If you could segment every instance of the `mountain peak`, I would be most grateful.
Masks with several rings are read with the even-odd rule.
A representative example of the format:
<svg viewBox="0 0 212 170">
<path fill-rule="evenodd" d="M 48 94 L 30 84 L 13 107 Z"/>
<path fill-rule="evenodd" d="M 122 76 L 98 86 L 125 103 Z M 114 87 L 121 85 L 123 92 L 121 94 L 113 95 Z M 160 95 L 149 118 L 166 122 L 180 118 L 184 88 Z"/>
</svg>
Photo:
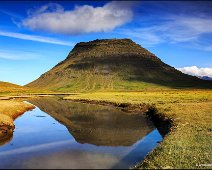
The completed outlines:
<svg viewBox="0 0 212 170">
<path fill-rule="evenodd" d="M 73 57 L 77 55 L 78 57 L 83 56 L 100 56 L 111 55 L 115 57 L 115 56 L 119 55 L 123 56 L 128 55 L 141 55 L 144 57 L 153 57 L 157 58 L 156 56 L 144 48 L 134 42 L 130 39 L 124 38 L 126 39 L 117 39 L 113 38 L 115 39 L 98 39 L 91 41 L 87 42 L 83 42 L 77 43 L 71 52 L 69 53 L 68 58 Z"/>
<path fill-rule="evenodd" d="M 93 45 L 95 45 L 100 44 L 98 45 L 103 44 L 120 44 L 133 43 L 135 44 L 135 42 L 134 42 L 130 39 L 126 38 L 122 39 L 112 38 L 114 39 L 96 39 L 91 41 L 85 42 L 80 42 L 76 44 L 79 45 L 90 45 L 88 44 Z"/>
<path fill-rule="evenodd" d="M 67 58 L 58 64 L 50 70 L 42 75 L 41 77 L 26 86 L 33 87 L 44 88 L 56 91 L 62 91 L 69 92 L 73 91 L 77 92 L 81 91 L 94 91 L 107 89 L 111 91 L 116 90 L 141 90 L 144 88 L 159 86 L 175 87 L 179 87 L 210 86 L 210 82 L 206 82 L 195 77 L 184 74 L 163 62 L 156 56 L 130 39 L 98 39 L 88 42 L 81 42 L 76 44 L 67 57 Z"/>
</svg>

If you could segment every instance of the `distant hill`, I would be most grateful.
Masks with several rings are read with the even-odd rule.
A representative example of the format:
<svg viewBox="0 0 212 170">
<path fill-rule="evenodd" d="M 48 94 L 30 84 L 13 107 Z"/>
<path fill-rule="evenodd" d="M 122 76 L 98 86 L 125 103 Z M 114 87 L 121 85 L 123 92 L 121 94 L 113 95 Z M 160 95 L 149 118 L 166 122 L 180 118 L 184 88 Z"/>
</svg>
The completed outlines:
<svg viewBox="0 0 212 170">
<path fill-rule="evenodd" d="M 55 91 L 68 92 L 98 91 L 134 91 L 147 89 L 168 88 L 212 88 L 212 82 L 201 80 L 199 78 L 185 74 L 168 65 L 163 62 L 156 56 L 144 48 L 129 39 L 109 39 L 97 40 L 99 39 L 93 41 L 77 43 L 65 60 L 59 63 L 49 71 L 43 74 L 36 80 L 26 85 L 28 87 L 41 88 Z"/>
<path fill-rule="evenodd" d="M 205 80 L 212 81 L 212 77 L 204 76 L 198 78 L 201 78 L 199 79 Z"/>
<path fill-rule="evenodd" d="M 27 90 L 28 90 L 28 88 L 14 84 L 8 82 L 4 82 L 0 81 L 0 93 L 11 93 L 15 92 L 13 93 L 19 92 L 23 92 Z"/>
</svg>

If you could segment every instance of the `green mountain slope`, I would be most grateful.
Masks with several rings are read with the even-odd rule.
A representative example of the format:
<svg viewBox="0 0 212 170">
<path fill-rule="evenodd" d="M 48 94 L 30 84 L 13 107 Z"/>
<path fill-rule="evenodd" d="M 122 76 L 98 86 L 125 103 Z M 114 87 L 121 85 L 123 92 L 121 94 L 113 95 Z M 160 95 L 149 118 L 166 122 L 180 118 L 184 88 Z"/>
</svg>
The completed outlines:
<svg viewBox="0 0 212 170">
<path fill-rule="evenodd" d="M 72 92 L 95 91 L 122 91 L 151 89 L 162 88 L 212 88 L 212 83 L 210 82 L 201 80 L 196 77 L 187 75 L 164 63 L 156 56 L 136 43 L 129 39 L 105 39 L 101 40 L 93 40 L 95 41 L 77 43 L 66 59 L 58 64 L 50 70 L 42 75 L 36 80 L 26 85 L 27 87 L 41 88 L 56 91 Z"/>
</svg>

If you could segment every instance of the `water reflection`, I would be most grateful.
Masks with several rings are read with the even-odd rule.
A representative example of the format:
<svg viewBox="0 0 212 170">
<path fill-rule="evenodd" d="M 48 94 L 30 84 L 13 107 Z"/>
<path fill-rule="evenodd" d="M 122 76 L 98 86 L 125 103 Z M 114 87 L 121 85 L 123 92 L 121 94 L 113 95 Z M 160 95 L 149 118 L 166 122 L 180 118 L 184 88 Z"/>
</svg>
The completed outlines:
<svg viewBox="0 0 212 170">
<path fill-rule="evenodd" d="M 27 112 L 15 120 L 15 131 L 8 136 L 4 135 L 0 136 L 0 144 L 4 144 L 0 148 L 0 169 L 12 168 L 15 169 L 57 169 L 61 168 L 64 169 L 68 168 L 75 169 L 89 169 L 100 168 L 104 169 L 127 168 L 142 160 L 148 152 L 152 150 L 158 143 L 162 139 L 160 135 L 149 120 L 142 114 L 127 113 L 116 109 L 112 107 L 95 105 L 85 104 L 62 100 L 55 97 L 49 98 L 41 98 L 28 100 L 32 103 L 37 106 L 34 110 Z"/>
<path fill-rule="evenodd" d="M 112 107 L 95 105 L 91 104 L 86 104 L 68 101 L 59 99 L 55 97 L 51 97 L 47 98 L 33 99 L 28 101 L 40 108 L 43 111 L 47 113 L 61 123 L 66 126 L 69 131 L 78 143 L 85 143 L 92 144 L 100 146 L 130 146 L 150 132 L 155 128 L 150 121 L 146 118 L 144 114 L 138 114 L 127 113 L 116 109 Z"/>
<path fill-rule="evenodd" d="M 5 131 L 0 130 L 0 146 L 7 144 L 13 139 L 13 132 L 7 133 L 3 132 Z"/>
</svg>

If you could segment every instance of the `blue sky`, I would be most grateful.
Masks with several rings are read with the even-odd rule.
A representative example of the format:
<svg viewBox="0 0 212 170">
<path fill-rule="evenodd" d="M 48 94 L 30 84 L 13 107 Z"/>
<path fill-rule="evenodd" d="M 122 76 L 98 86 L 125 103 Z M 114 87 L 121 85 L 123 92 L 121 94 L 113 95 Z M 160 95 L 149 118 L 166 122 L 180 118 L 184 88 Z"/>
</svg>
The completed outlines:
<svg viewBox="0 0 212 170">
<path fill-rule="evenodd" d="M 208 1 L 176 1 L 172 2 L 164 1 L 131 1 L 100 1 L 102 2 L 94 1 L 32 1 L 0 1 L 0 81 L 6 81 L 18 84 L 23 85 L 32 81 L 51 68 L 66 57 L 77 42 L 84 42 L 96 39 L 109 38 L 130 38 L 137 43 L 146 48 L 158 56 L 162 61 L 189 74 L 201 76 L 212 76 L 212 2 Z"/>
</svg>

